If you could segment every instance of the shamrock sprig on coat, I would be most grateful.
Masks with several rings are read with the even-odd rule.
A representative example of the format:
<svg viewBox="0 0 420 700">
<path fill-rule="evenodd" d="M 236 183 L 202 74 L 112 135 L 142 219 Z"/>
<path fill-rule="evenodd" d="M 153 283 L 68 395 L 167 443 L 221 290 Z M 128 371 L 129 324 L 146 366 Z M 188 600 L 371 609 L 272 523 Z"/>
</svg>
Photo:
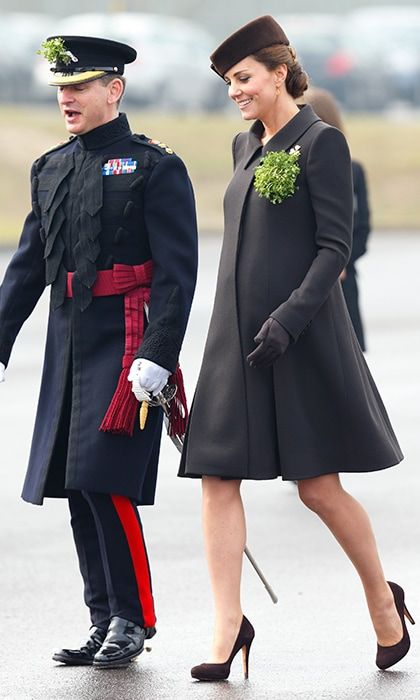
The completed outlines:
<svg viewBox="0 0 420 700">
<path fill-rule="evenodd" d="M 285 199 L 292 196 L 296 190 L 296 181 L 300 171 L 300 167 L 298 161 L 300 154 L 300 146 L 296 145 L 287 152 L 284 150 L 267 152 L 260 164 L 255 170 L 254 188 L 260 197 L 264 197 L 274 204 L 279 204 Z"/>
</svg>

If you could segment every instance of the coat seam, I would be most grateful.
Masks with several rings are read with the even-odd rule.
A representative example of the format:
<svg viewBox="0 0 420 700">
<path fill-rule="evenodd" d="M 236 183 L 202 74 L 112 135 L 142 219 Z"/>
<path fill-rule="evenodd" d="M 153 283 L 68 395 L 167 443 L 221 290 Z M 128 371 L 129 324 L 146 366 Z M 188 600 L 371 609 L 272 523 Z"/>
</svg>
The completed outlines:
<svg viewBox="0 0 420 700">
<path fill-rule="evenodd" d="M 334 317 L 332 311 L 330 302 L 331 298 L 331 293 L 325 303 L 327 304 L 329 317 L 333 327 L 334 337 L 338 360 L 340 367 L 340 373 L 342 377 L 344 401 L 346 406 L 348 405 L 348 393 L 344 370 L 342 362 L 342 357 L 338 340 Z M 343 421 L 343 413 L 340 409 L 340 431 L 342 444 L 345 444 L 345 454 L 348 455 L 348 436 Z M 340 465 L 337 465 L 337 472 L 339 472 Z"/>
<path fill-rule="evenodd" d="M 61 387 L 60 404 L 60 411 L 57 411 L 55 420 L 52 425 L 50 441 L 46 459 L 44 461 L 47 467 L 44 471 L 44 478 L 40 485 L 38 495 L 41 500 L 42 501 L 45 496 L 45 488 L 52 465 L 51 461 L 56 443 L 58 428 L 62 416 L 63 406 L 65 395 L 67 376 L 69 369 L 70 348 L 67 347 L 65 367 L 67 368 L 64 373 Z M 64 466 L 66 470 L 66 465 L 64 465 Z"/>
</svg>

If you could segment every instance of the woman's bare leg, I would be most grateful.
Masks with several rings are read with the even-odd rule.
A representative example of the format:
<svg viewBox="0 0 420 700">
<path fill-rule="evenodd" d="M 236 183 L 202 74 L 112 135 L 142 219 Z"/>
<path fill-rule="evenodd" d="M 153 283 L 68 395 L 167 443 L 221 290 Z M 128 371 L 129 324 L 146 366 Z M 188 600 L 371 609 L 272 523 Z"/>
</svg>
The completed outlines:
<svg viewBox="0 0 420 700">
<path fill-rule="evenodd" d="M 338 474 L 331 474 L 310 479 L 301 480 L 298 485 L 300 498 L 306 506 L 318 514 L 330 530 L 354 565 L 362 581 L 370 614 L 379 644 L 388 646 L 399 642 L 403 634 L 401 622 L 395 607 L 393 595 L 386 581 L 378 553 L 376 542 L 368 516 L 359 502 L 343 489 Z"/>
<path fill-rule="evenodd" d="M 202 480 L 203 498 L 203 525 L 206 553 L 215 606 L 215 623 L 213 645 L 210 662 L 219 663 L 225 662 L 229 656 L 238 633 L 243 615 L 241 607 L 240 588 L 244 547 L 246 543 L 246 530 L 244 510 L 240 493 L 240 480 L 222 480 L 217 477 L 204 476 Z"/>
</svg>

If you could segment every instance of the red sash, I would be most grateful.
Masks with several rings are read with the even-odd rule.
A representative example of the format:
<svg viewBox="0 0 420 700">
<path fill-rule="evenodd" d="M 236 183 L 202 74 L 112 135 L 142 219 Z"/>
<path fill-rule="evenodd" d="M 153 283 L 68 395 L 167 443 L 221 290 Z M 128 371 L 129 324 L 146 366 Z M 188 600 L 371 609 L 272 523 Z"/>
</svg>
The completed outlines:
<svg viewBox="0 0 420 700">
<path fill-rule="evenodd" d="M 150 260 L 143 264 L 133 266 L 122 264 L 115 264 L 111 270 L 98 271 L 92 290 L 92 296 L 124 295 L 125 329 L 125 350 L 122 359 L 122 367 L 117 386 L 109 406 L 101 424 L 99 430 L 118 434 L 133 435 L 135 421 L 139 403 L 131 390 L 131 382 L 127 381 L 130 368 L 144 335 L 144 312 L 145 304 L 150 304 L 150 291 L 154 263 Z M 173 407 L 179 403 L 179 399 L 184 398 L 180 407 L 180 414 L 173 417 L 171 409 L 170 434 L 177 434 L 180 438 L 185 432 L 187 413 L 187 409 L 181 371 L 178 365 L 176 372 L 170 377 L 169 381 L 177 385 L 177 395 L 178 401 L 172 401 Z M 72 297 L 72 272 L 67 272 L 67 297 Z"/>
</svg>

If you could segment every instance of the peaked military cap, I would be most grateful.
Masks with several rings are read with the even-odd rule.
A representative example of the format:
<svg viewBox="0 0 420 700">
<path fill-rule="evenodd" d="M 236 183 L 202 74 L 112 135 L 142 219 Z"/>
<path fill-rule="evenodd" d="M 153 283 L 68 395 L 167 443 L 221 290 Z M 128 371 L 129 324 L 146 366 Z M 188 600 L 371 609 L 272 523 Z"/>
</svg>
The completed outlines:
<svg viewBox="0 0 420 700">
<path fill-rule="evenodd" d="M 47 42 L 54 40 L 61 40 L 64 45 L 64 51 L 60 52 L 55 64 L 51 69 L 53 74 L 48 83 L 54 86 L 73 85 L 94 80 L 106 74 L 123 75 L 125 64 L 133 62 L 137 56 L 136 50 L 128 45 L 115 41 L 101 38 L 81 36 L 55 36 L 47 38 Z"/>
<path fill-rule="evenodd" d="M 269 15 L 265 15 L 251 21 L 236 31 L 220 44 L 210 56 L 211 64 L 211 68 L 223 78 L 228 70 L 238 62 L 264 48 L 277 44 L 289 45 L 289 41 L 285 33 L 279 24 Z"/>
</svg>

